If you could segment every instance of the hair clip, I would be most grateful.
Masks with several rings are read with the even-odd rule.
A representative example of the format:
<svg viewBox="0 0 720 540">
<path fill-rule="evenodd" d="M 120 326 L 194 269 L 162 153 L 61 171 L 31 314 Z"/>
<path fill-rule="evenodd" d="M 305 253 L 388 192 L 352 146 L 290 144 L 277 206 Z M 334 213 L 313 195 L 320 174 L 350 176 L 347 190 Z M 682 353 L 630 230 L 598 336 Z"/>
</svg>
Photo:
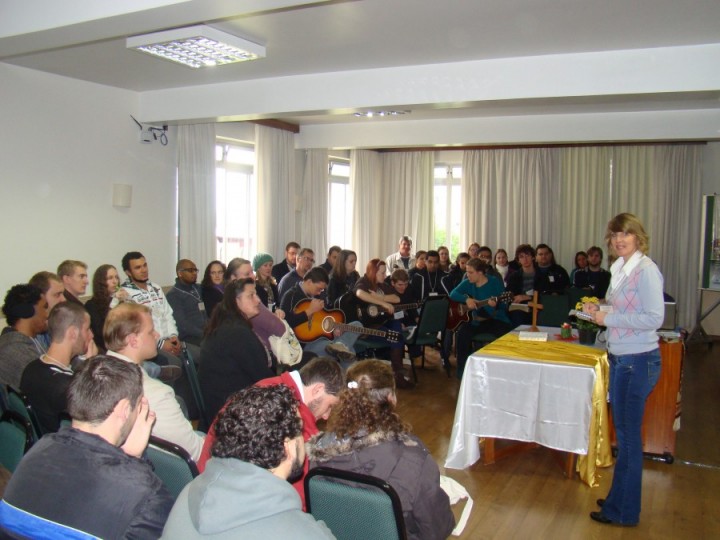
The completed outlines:
<svg viewBox="0 0 720 540">
<path fill-rule="evenodd" d="M 347 387 L 350 389 L 357 389 L 358 387 L 358 383 L 355 381 L 351 381 L 347 383 Z"/>
</svg>

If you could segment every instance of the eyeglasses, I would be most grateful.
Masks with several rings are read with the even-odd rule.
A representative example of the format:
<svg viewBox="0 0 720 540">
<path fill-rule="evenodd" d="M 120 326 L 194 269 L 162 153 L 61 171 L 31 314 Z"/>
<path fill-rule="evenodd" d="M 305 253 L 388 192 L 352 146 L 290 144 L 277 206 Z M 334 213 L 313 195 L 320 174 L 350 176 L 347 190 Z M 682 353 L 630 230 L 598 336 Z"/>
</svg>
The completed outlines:
<svg viewBox="0 0 720 540">
<path fill-rule="evenodd" d="M 196 272 L 200 271 L 196 268 L 184 268 L 186 269 L 181 269 L 182 272 L 198 273 Z"/>
<path fill-rule="evenodd" d="M 316 259 L 305 256 L 303 259 L 309 262 L 314 264 Z"/>
</svg>

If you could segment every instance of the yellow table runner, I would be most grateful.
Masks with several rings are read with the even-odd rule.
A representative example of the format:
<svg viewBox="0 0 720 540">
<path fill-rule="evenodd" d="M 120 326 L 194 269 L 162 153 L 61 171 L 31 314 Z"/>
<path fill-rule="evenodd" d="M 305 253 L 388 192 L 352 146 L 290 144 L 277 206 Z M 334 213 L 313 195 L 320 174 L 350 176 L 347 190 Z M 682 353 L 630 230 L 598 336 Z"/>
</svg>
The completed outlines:
<svg viewBox="0 0 720 540">
<path fill-rule="evenodd" d="M 597 467 L 607 467 L 613 464 L 609 437 L 608 412 L 606 399 L 609 377 L 609 366 L 606 352 L 595 348 L 559 341 L 536 342 L 530 341 L 520 341 L 517 334 L 509 333 L 486 346 L 482 350 L 482 354 L 532 361 L 550 362 L 571 365 L 592 367 L 596 375 L 592 398 L 592 410 L 587 455 L 578 455 L 576 469 L 583 481 L 591 487 L 599 486 L 596 470 Z"/>
</svg>

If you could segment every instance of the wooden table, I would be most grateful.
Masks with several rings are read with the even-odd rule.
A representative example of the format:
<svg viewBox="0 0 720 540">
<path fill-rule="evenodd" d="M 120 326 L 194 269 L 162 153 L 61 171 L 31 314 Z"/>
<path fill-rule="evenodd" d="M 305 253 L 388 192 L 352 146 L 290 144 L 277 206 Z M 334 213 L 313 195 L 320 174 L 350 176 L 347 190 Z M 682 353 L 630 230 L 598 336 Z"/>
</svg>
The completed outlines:
<svg viewBox="0 0 720 540">
<path fill-rule="evenodd" d="M 608 431 L 607 402 L 608 363 L 605 351 L 558 340 L 559 328 L 540 328 L 550 336 L 548 343 L 520 342 L 515 331 L 502 337 L 469 357 L 461 385 L 445 468 L 466 468 L 480 459 L 479 438 L 484 438 L 483 459 L 486 464 L 516 449 L 496 451 L 494 439 L 507 439 L 537 444 L 578 455 L 577 470 L 582 480 L 589 485 L 597 485 L 596 468 L 612 465 Z M 565 471 L 572 475 L 572 455 L 565 463 Z"/>
</svg>

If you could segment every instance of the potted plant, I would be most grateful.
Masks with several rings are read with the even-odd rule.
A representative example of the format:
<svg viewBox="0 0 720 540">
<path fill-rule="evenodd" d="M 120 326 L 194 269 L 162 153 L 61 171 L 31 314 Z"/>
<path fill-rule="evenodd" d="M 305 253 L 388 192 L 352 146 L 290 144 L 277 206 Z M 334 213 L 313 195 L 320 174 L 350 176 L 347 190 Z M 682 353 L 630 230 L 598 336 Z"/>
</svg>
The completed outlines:
<svg viewBox="0 0 720 540">
<path fill-rule="evenodd" d="M 594 345 L 600 327 L 594 322 L 582 319 L 582 318 L 576 316 L 576 327 L 578 328 L 579 342 L 585 345 Z M 599 305 L 599 299 L 596 297 L 582 297 L 575 307 L 576 311 L 582 311 L 584 304 L 590 303 Z"/>
</svg>

